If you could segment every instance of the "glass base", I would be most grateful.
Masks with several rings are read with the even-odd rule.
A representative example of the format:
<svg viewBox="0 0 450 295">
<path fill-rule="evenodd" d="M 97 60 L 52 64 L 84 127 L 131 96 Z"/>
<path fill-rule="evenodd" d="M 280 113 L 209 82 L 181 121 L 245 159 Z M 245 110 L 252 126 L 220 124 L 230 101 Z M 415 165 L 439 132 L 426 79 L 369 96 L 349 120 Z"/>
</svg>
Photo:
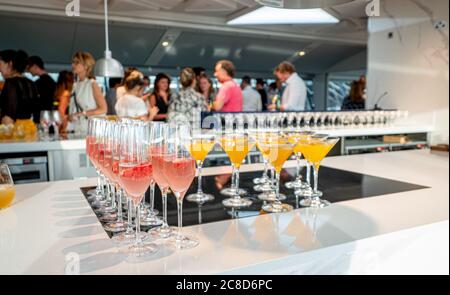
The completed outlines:
<svg viewBox="0 0 450 295">
<path fill-rule="evenodd" d="M 155 216 L 159 214 L 159 211 L 155 209 L 150 209 L 150 205 L 148 204 L 144 204 L 143 206 L 142 204 L 141 211 L 142 216 L 144 214 L 151 214 L 155 215 Z"/>
<path fill-rule="evenodd" d="M 142 218 L 140 222 L 141 226 L 159 226 L 163 224 L 163 221 L 155 215 L 148 215 L 143 218 Z"/>
<path fill-rule="evenodd" d="M 175 228 L 171 227 L 157 227 L 149 230 L 148 233 L 152 238 L 159 239 L 165 239 L 173 236 L 175 232 Z"/>
<path fill-rule="evenodd" d="M 87 190 L 87 195 L 92 196 L 100 195 L 99 194 L 98 192 L 97 194 L 97 189 L 95 188 L 93 189 L 92 189 L 88 191 Z"/>
<path fill-rule="evenodd" d="M 142 242 L 138 243 L 135 243 L 129 246 L 128 248 L 123 251 L 125 254 L 130 255 L 134 257 L 144 257 L 155 254 L 159 249 L 158 245 L 154 243 L 149 243 Z"/>
<path fill-rule="evenodd" d="M 190 202 L 198 203 L 202 204 L 206 202 L 214 200 L 214 196 L 209 194 L 201 193 L 194 193 L 196 194 L 191 194 L 186 197 L 186 199 Z"/>
<path fill-rule="evenodd" d="M 258 195 L 258 198 L 263 201 L 272 202 L 276 201 L 276 194 L 273 190 L 272 192 L 268 192 L 264 193 Z M 287 198 L 284 194 L 280 194 L 279 196 L 279 200 L 282 201 L 286 199 Z"/>
<path fill-rule="evenodd" d="M 274 187 L 269 183 L 271 182 L 263 184 L 262 184 L 254 186 L 254 190 L 257 192 L 269 192 L 274 190 Z"/>
<path fill-rule="evenodd" d="M 321 199 L 314 199 L 316 200 L 311 199 L 307 198 L 309 199 L 304 199 L 299 202 L 300 205 L 304 207 L 313 208 L 322 208 L 331 205 L 331 204 L 329 201 Z"/>
<path fill-rule="evenodd" d="M 295 195 L 307 198 L 311 198 L 314 194 L 313 190 L 312 189 L 309 185 L 305 184 L 305 186 L 299 189 L 294 192 Z"/>
<path fill-rule="evenodd" d="M 106 214 L 113 213 L 117 211 L 116 208 L 111 207 L 113 206 L 104 206 L 106 207 L 101 207 L 95 210 L 94 211 L 99 214 Z"/>
<path fill-rule="evenodd" d="M 171 238 L 170 243 L 176 247 L 178 249 L 188 249 L 193 248 L 199 245 L 199 242 L 197 238 L 190 236 L 186 235 L 178 236 L 178 235 Z"/>
<path fill-rule="evenodd" d="M 247 194 L 247 191 L 243 189 L 240 188 L 237 190 L 233 188 L 225 188 L 220 191 L 220 193 L 226 196 L 232 196 L 239 195 L 241 196 Z"/>
<path fill-rule="evenodd" d="M 262 177 L 258 178 L 255 178 L 253 179 L 253 183 L 256 185 L 260 184 L 264 184 L 270 182 L 270 179 L 267 177 Z"/>
<path fill-rule="evenodd" d="M 113 233 L 122 232 L 126 230 L 127 224 L 124 222 L 120 222 L 116 221 L 118 222 L 112 222 L 105 225 L 104 224 L 104 228 L 105 230 Z"/>
<path fill-rule="evenodd" d="M 105 214 L 100 216 L 99 219 L 101 222 L 106 223 L 110 223 L 115 222 L 118 218 L 116 213 L 113 213 L 109 214 Z"/>
<path fill-rule="evenodd" d="M 237 208 L 246 207 L 250 206 L 253 202 L 250 199 L 246 198 L 229 198 L 224 200 L 223 199 L 222 203 L 225 207 L 232 208 Z"/>
<path fill-rule="evenodd" d="M 270 204 L 263 205 L 262 208 L 265 211 L 271 213 L 279 213 L 288 212 L 293 210 L 293 207 L 290 205 L 281 203 L 268 203 Z"/>
<path fill-rule="evenodd" d="M 124 232 L 113 236 L 111 240 L 115 243 L 120 245 L 125 244 L 130 244 L 136 241 L 136 235 L 135 231 L 131 231 L 133 232 Z M 141 230 L 140 234 L 141 240 L 145 241 L 145 240 L 149 239 L 149 235 L 145 232 L 142 232 Z"/>
<path fill-rule="evenodd" d="M 303 183 L 300 179 L 296 179 L 296 180 L 289 182 L 285 183 L 285 187 L 289 189 L 301 189 L 303 185 Z"/>
</svg>

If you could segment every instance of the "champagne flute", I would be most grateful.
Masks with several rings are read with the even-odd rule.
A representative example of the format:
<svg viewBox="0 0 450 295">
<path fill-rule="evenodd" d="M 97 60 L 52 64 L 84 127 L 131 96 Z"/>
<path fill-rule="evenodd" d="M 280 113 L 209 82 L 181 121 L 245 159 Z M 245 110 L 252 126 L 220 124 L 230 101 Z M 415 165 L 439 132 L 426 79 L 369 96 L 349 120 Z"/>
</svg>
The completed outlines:
<svg viewBox="0 0 450 295">
<path fill-rule="evenodd" d="M 186 147 L 189 143 L 190 132 L 188 126 L 184 125 L 169 125 L 166 140 L 167 153 L 164 157 L 163 172 L 168 182 L 171 189 L 175 196 L 177 201 L 178 223 L 178 228 L 177 233 L 169 242 L 179 249 L 189 249 L 197 246 L 199 242 L 195 237 L 187 236 L 182 233 L 182 229 L 183 199 L 195 176 L 195 161 L 189 153 Z"/>
<path fill-rule="evenodd" d="M 135 219 L 136 227 L 135 242 L 127 248 L 126 253 L 138 257 L 147 256 L 158 251 L 158 246 L 154 243 L 144 243 L 141 237 L 140 224 L 140 210 L 139 205 L 152 180 L 152 162 L 147 147 L 143 142 L 145 138 L 150 138 L 149 129 L 146 122 L 136 121 L 123 122 L 120 146 L 119 169 L 119 174 L 120 182 L 127 194 L 127 197 L 131 200 L 137 215 Z"/>
</svg>

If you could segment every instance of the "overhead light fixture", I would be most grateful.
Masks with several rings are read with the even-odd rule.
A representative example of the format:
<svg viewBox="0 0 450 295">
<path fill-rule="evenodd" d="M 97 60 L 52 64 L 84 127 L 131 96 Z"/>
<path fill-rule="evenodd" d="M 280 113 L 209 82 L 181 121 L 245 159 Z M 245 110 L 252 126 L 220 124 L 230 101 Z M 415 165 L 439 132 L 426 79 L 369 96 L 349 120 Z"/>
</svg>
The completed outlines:
<svg viewBox="0 0 450 295">
<path fill-rule="evenodd" d="M 97 61 L 94 70 L 94 75 L 102 77 L 124 77 L 124 71 L 123 67 L 120 62 L 112 58 L 112 53 L 109 48 L 109 41 L 108 18 L 108 0 L 105 0 L 104 3 L 105 25 L 105 40 L 106 46 L 105 53 L 105 57 Z"/>
<path fill-rule="evenodd" d="M 162 46 L 167 47 L 168 47 L 170 43 L 168 41 L 164 41 L 163 43 L 162 41 Z"/>
<path fill-rule="evenodd" d="M 306 55 L 306 52 L 302 50 L 298 52 L 298 55 L 301 56 L 301 57 Z"/>
<path fill-rule="evenodd" d="M 228 25 L 262 25 L 285 24 L 331 24 L 338 23 L 339 20 L 324 10 L 319 8 L 311 9 L 291 9 L 267 7 L 265 6 L 233 19 L 227 22 Z"/>
<path fill-rule="evenodd" d="M 328 8 L 334 6 L 354 1 L 352 0 L 256 0 L 254 1 L 262 5 L 267 6 L 279 8 L 296 9 L 324 8 Z"/>
</svg>

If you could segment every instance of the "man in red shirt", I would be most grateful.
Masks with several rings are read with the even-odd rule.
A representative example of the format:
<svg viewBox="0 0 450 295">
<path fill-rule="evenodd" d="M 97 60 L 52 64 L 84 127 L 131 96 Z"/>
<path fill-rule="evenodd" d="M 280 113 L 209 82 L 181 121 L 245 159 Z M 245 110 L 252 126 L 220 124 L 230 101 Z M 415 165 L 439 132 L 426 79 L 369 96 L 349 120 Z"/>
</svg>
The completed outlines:
<svg viewBox="0 0 450 295">
<path fill-rule="evenodd" d="M 241 89 L 239 85 L 233 80 L 235 73 L 235 68 L 234 64 L 230 61 L 222 60 L 216 63 L 215 70 L 215 76 L 222 85 L 214 101 L 213 110 L 219 112 L 242 112 L 243 106 L 243 97 Z"/>
</svg>

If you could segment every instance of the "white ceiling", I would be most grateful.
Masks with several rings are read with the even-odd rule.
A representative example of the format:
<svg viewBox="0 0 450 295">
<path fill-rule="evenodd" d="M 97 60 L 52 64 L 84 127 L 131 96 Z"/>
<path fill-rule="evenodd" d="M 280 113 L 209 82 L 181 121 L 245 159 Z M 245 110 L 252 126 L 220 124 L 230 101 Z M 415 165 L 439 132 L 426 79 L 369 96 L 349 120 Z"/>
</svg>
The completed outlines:
<svg viewBox="0 0 450 295">
<path fill-rule="evenodd" d="M 111 47 L 114 56 L 127 66 L 134 66 L 173 69 L 189 65 L 201 65 L 210 69 L 218 59 L 226 58 L 234 60 L 242 72 L 251 73 L 270 73 L 272 68 L 282 59 L 292 59 L 303 72 L 315 73 L 322 72 L 345 59 L 364 51 L 367 37 L 366 19 L 364 15 L 365 0 L 350 1 L 346 4 L 325 9 L 339 18 L 341 22 L 335 25 L 295 26 L 291 25 L 246 27 L 232 27 L 225 25 L 228 19 L 259 6 L 252 0 L 110 0 L 110 21 Z M 2 37 L 1 48 L 21 48 L 32 54 L 39 54 L 50 64 L 54 66 L 68 64 L 73 53 L 78 50 L 91 51 L 98 59 L 102 54 L 104 49 L 103 14 L 103 0 L 81 0 L 81 17 L 66 17 L 64 8 L 70 0 L 0 0 L 0 33 Z M 174 40 L 169 48 L 163 48 L 160 43 L 167 37 Z M 299 58 L 294 55 L 300 49 L 307 49 L 308 53 L 305 57 Z"/>
</svg>

